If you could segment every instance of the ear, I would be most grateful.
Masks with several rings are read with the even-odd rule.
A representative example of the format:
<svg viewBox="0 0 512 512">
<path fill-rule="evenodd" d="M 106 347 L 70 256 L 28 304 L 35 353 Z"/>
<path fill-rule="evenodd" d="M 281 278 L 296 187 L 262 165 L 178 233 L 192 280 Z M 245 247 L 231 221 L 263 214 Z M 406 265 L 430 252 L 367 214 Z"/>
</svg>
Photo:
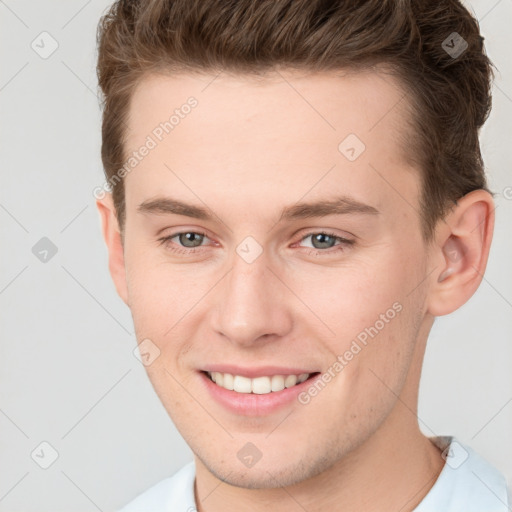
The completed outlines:
<svg viewBox="0 0 512 512">
<path fill-rule="evenodd" d="M 101 219 L 103 236 L 107 247 L 109 259 L 109 270 L 117 291 L 122 300 L 129 306 L 124 257 L 123 245 L 117 217 L 111 193 L 106 193 L 103 199 L 97 199 L 96 203 Z"/>
<path fill-rule="evenodd" d="M 481 282 L 486 267 L 491 244 L 494 227 L 494 213 L 495 207 L 491 194 L 481 189 L 469 193 L 460 199 L 444 220 L 439 222 L 436 230 L 435 241 L 432 254 L 433 260 L 437 265 L 432 275 L 432 281 L 427 299 L 428 311 L 435 316 L 441 316 L 451 313 L 467 302 L 477 289 Z"/>
</svg>

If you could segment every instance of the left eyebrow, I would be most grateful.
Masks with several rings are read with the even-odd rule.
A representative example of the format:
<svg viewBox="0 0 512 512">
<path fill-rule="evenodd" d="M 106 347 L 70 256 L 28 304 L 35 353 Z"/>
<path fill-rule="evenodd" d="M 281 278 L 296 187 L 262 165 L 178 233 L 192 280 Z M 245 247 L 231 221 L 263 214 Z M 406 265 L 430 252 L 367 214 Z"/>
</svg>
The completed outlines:
<svg viewBox="0 0 512 512">
<path fill-rule="evenodd" d="M 285 220 L 292 221 L 290 220 L 302 219 L 312 217 L 322 217 L 330 215 L 355 214 L 360 214 L 379 215 L 381 212 L 374 207 L 356 200 L 347 196 L 341 196 L 330 200 L 325 200 L 309 203 L 298 203 L 283 210 L 281 215 L 279 221 Z"/>
</svg>

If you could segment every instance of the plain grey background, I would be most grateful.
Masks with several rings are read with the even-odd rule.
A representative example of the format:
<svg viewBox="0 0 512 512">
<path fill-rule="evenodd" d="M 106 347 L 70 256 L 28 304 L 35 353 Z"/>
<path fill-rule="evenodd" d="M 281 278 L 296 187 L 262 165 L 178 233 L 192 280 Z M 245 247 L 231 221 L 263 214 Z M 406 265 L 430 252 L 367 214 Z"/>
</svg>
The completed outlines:
<svg viewBox="0 0 512 512">
<path fill-rule="evenodd" d="M 155 394 L 142 365 L 133 354 L 136 344 L 130 311 L 118 297 L 108 272 L 106 252 L 92 190 L 104 182 L 100 157 L 101 117 L 97 96 L 95 27 L 109 2 L 103 0 L 21 2 L 0 0 L 1 65 L 0 84 L 0 133 L 1 155 L 0 220 L 1 238 L 0 293 L 1 348 L 0 361 L 0 511 L 112 511 L 192 459 L 191 451 L 180 437 Z M 492 113 L 480 136 L 491 189 L 497 193 L 495 233 L 487 270 L 479 290 L 468 303 L 450 316 L 438 318 L 430 335 L 420 390 L 419 420 L 426 435 L 454 435 L 472 447 L 512 479 L 512 334 L 512 61 L 510 57 L 512 0 L 490 1 L 476 0 L 466 3 L 480 21 L 488 53 L 498 69 L 494 88 Z M 45 249 L 47 262 L 40 260 Z"/>
</svg>

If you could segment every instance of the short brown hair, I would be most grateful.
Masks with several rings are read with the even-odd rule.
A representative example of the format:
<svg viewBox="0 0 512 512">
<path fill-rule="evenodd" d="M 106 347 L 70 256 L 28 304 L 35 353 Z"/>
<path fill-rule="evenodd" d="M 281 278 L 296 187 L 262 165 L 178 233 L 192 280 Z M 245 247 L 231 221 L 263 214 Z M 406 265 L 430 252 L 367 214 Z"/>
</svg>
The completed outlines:
<svg viewBox="0 0 512 512">
<path fill-rule="evenodd" d="M 472 190 L 483 189 L 488 191 L 478 137 L 479 130 L 489 115 L 491 104 L 492 63 L 486 56 L 478 22 L 458 0 L 234 0 L 117 0 L 103 16 L 98 26 L 98 80 L 103 94 L 102 161 L 108 182 L 125 163 L 124 144 L 131 95 L 140 80 L 152 72 L 216 72 L 223 70 L 238 74 L 259 74 L 285 67 L 315 72 L 348 69 L 363 69 L 383 64 L 395 74 L 407 95 L 411 117 L 408 121 L 410 128 L 402 136 L 407 160 L 421 170 L 420 214 L 424 241 L 431 242 L 436 224 L 459 199 Z M 124 184 L 122 180 L 112 191 L 117 216 L 122 231 L 125 219 Z"/>
</svg>

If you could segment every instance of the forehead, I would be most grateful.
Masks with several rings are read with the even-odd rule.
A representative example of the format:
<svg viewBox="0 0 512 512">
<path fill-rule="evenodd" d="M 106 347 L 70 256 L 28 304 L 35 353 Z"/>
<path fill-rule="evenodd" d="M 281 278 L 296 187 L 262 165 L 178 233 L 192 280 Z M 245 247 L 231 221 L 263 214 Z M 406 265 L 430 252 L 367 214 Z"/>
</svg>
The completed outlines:
<svg viewBox="0 0 512 512">
<path fill-rule="evenodd" d="M 155 146 L 126 178 L 128 201 L 145 200 L 167 188 L 170 194 L 178 187 L 191 200 L 200 192 L 223 202 L 229 188 L 237 188 L 240 205 L 250 197 L 276 200 L 276 211 L 283 206 L 283 194 L 297 201 L 307 193 L 312 200 L 334 190 L 374 204 L 379 209 L 385 202 L 417 202 L 418 174 L 404 161 L 401 142 L 408 129 L 405 93 L 392 77 L 376 71 L 353 72 L 343 71 L 310 74 L 283 70 L 260 77 L 221 74 L 150 75 L 140 82 L 131 99 L 125 149 L 128 155 L 151 139 Z M 192 97 L 196 106 L 185 108 Z M 229 200 L 234 204 L 238 199 L 230 195 Z M 398 198 L 401 194 L 408 197 L 407 201 Z M 177 177 L 186 177 L 186 183 Z"/>
<path fill-rule="evenodd" d="M 307 73 L 296 70 L 271 71 L 262 76 L 235 75 L 224 72 L 216 74 L 150 74 L 141 80 L 132 95 L 129 111 L 128 142 L 165 120 L 189 98 L 194 96 L 201 108 L 194 109 L 194 120 L 204 125 L 214 124 L 225 132 L 236 128 L 233 123 L 243 122 L 246 129 L 260 125 L 267 132 L 293 127 L 289 135 L 293 136 L 315 132 L 339 136 L 350 129 L 362 138 L 374 131 L 381 134 L 393 129 L 396 135 L 402 134 L 405 122 L 409 119 L 404 108 L 407 104 L 406 94 L 397 80 L 390 75 L 372 68 L 364 71 L 342 70 L 329 72 Z"/>
</svg>

